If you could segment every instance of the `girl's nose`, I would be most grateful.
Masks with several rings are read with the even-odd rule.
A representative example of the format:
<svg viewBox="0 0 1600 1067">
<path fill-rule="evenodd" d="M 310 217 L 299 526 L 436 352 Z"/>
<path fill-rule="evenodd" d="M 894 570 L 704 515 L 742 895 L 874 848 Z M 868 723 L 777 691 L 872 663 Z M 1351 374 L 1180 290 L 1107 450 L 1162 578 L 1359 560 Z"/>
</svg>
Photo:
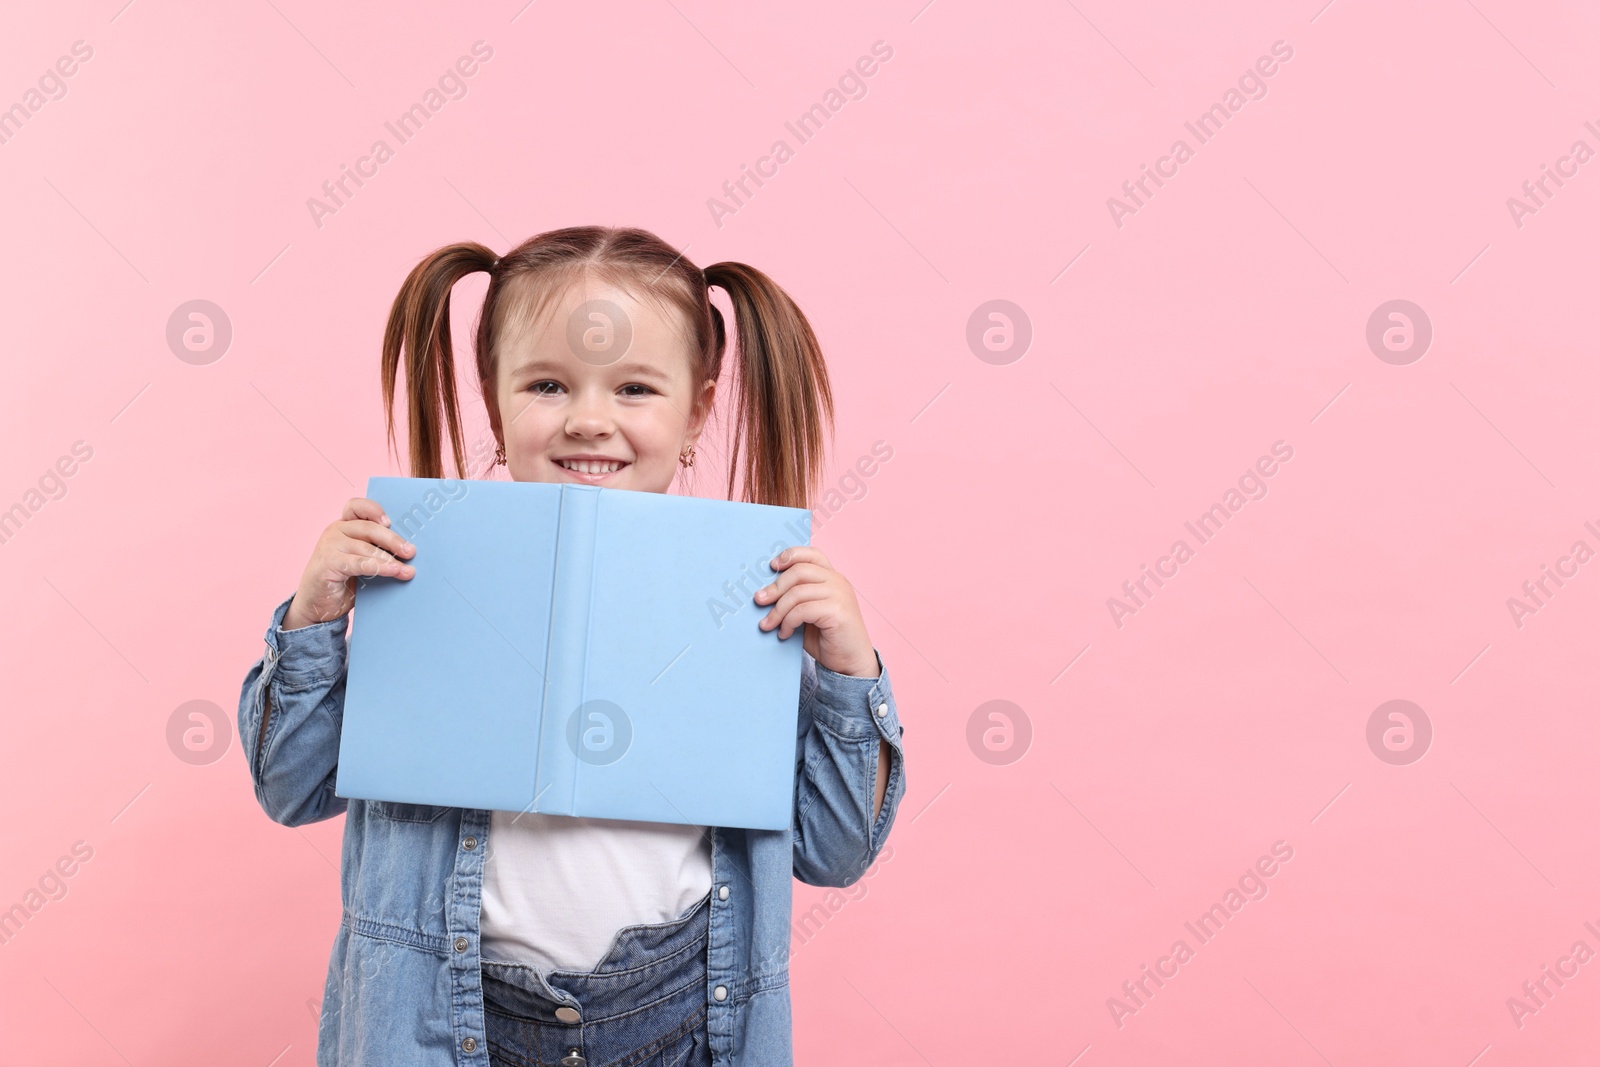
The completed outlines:
<svg viewBox="0 0 1600 1067">
<path fill-rule="evenodd" d="M 593 437 L 608 435 L 613 427 L 612 419 L 603 399 L 578 396 L 574 400 L 567 422 L 566 431 L 570 436 L 581 437 Z"/>
</svg>

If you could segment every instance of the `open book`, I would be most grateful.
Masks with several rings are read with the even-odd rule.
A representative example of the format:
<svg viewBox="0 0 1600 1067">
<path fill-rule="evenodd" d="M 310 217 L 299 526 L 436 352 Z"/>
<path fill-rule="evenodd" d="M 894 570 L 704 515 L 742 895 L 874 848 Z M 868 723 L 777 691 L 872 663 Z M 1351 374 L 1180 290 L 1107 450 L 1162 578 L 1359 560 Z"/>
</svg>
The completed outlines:
<svg viewBox="0 0 1600 1067">
<path fill-rule="evenodd" d="M 360 578 L 353 613 L 336 790 L 340 797 L 486 809 L 764 829 L 787 829 L 792 814 L 803 625 L 784 640 L 757 625 L 771 608 L 754 603 L 753 592 L 777 576 L 767 562 L 786 546 L 810 543 L 810 512 L 800 509 L 569 484 L 373 477 L 366 495 L 383 506 L 394 530 L 416 545 L 413 578 Z"/>
</svg>

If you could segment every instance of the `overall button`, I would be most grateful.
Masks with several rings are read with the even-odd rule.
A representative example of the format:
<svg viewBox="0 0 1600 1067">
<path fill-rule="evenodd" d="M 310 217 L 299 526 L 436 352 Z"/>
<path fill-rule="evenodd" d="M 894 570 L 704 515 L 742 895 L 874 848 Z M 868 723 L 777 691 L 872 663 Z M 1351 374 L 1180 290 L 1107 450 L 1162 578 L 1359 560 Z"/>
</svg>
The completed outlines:
<svg viewBox="0 0 1600 1067">
<path fill-rule="evenodd" d="M 575 1009 L 569 1006 L 562 1006 L 556 1009 L 555 1014 L 556 1018 L 562 1023 L 571 1024 L 578 1023 L 581 1017 L 579 1012 Z"/>
<path fill-rule="evenodd" d="M 573 1048 L 559 1061 L 560 1067 L 587 1067 L 587 1061 L 578 1048 Z"/>
<path fill-rule="evenodd" d="M 725 885 L 719 888 L 718 895 L 719 899 L 724 900 L 728 899 L 729 893 L 729 888 Z"/>
</svg>

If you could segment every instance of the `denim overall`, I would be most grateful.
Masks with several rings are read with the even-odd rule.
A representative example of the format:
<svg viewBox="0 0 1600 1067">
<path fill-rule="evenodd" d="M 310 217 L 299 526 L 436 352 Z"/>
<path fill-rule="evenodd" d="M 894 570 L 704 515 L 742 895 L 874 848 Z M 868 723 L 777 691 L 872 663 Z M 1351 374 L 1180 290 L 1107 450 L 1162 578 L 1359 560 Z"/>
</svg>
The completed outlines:
<svg viewBox="0 0 1600 1067">
<path fill-rule="evenodd" d="M 678 918 L 663 923 L 623 927 L 594 971 L 556 970 L 541 972 L 532 966 L 487 960 L 480 961 L 487 1043 L 491 1067 L 710 1067 L 712 1061 L 707 1033 L 707 962 L 711 892 Z"/>
</svg>

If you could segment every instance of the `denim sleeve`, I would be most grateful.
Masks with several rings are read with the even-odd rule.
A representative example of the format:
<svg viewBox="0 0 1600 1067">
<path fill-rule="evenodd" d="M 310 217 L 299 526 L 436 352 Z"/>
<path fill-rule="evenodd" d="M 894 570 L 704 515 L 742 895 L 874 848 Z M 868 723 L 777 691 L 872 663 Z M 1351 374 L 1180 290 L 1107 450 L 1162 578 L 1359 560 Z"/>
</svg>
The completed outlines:
<svg viewBox="0 0 1600 1067">
<path fill-rule="evenodd" d="M 238 717 L 239 733 L 258 802 L 272 820 L 288 827 L 333 818 L 346 810 L 347 801 L 334 793 L 344 699 L 347 658 L 347 616 L 289 631 L 280 628 L 293 595 L 277 606 L 265 635 L 266 649 L 261 660 L 251 667 L 243 682 Z"/>
<path fill-rule="evenodd" d="M 875 678 L 844 676 L 820 665 L 807 653 L 803 658 L 798 729 L 793 859 L 794 875 L 805 884 L 846 887 L 860 878 L 875 859 L 888 835 L 905 788 L 904 755 L 894 697 L 886 670 L 878 656 L 879 675 Z M 880 739 L 889 744 L 888 780 L 881 811 L 872 819 Z"/>
</svg>

